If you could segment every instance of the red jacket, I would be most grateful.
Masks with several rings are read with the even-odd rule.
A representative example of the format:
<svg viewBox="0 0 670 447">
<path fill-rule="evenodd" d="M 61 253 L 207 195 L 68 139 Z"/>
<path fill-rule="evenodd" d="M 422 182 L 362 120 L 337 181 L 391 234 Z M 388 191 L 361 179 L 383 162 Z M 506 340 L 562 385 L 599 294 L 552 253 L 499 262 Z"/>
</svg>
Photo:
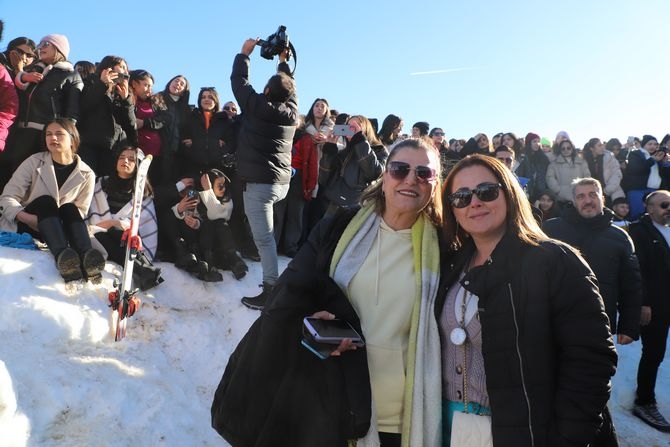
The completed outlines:
<svg viewBox="0 0 670 447">
<path fill-rule="evenodd" d="M 312 200 L 312 192 L 316 187 L 318 176 L 319 166 L 318 153 L 317 148 L 310 135 L 307 132 L 294 143 L 292 153 L 292 160 L 291 164 L 294 169 L 302 171 L 302 186 L 303 196 L 306 201 Z"/>
<path fill-rule="evenodd" d="M 0 152 L 4 151 L 5 147 L 5 143 L 8 133 L 10 127 L 13 123 L 18 113 L 18 96 L 11 77 L 5 67 L 0 64 Z"/>
</svg>

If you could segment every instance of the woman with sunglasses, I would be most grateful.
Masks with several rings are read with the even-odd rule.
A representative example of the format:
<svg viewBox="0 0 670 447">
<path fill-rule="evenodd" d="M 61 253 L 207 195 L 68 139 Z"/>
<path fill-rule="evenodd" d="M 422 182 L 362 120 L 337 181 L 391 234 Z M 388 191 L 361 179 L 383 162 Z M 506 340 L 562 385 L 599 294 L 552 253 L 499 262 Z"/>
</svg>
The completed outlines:
<svg viewBox="0 0 670 447">
<path fill-rule="evenodd" d="M 46 124 L 56 118 L 67 118 L 76 123 L 80 115 L 79 104 L 83 83 L 79 74 L 67 59 L 70 51 L 69 41 L 65 35 L 51 34 L 42 38 L 37 47 L 39 57 L 39 61 L 26 67 L 16 75 L 15 84 L 19 90 L 19 113 L 8 137 L 6 150 L 13 163 L 14 170 L 29 156 L 45 150 L 43 132 Z"/>
<path fill-rule="evenodd" d="M 124 231 L 131 225 L 132 203 L 138 164 L 144 159 L 144 153 L 138 148 L 127 146 L 118 153 L 114 174 L 97 178 L 93 198 L 88 213 L 87 222 L 91 231 L 107 252 L 108 259 L 122 266 L 125 261 L 126 246 L 122 239 Z M 134 284 L 142 290 L 148 290 L 163 282 L 160 268 L 154 267 L 152 263 L 157 247 L 157 233 L 158 229 L 153 199 L 153 191 L 151 183 L 147 180 L 143 193 L 143 199 L 138 231 L 143 247 L 138 253 L 134 262 L 133 277 Z"/>
<path fill-rule="evenodd" d="M 324 194 L 330 203 L 324 215 L 333 215 L 337 209 L 356 206 L 364 189 L 365 189 L 382 175 L 388 154 L 387 150 L 378 138 L 369 120 L 362 115 L 350 116 L 347 122 L 349 129 L 353 135 L 345 136 L 346 145 L 342 150 L 338 147 L 339 135 L 330 135 L 324 145 L 319 167 L 319 183 L 324 189 Z"/>
<path fill-rule="evenodd" d="M 444 439 L 457 447 L 463 428 L 453 420 L 462 421 L 463 414 L 491 416 L 493 446 L 601 445 L 594 442 L 602 426 L 610 391 L 610 377 L 614 374 L 617 358 L 602 300 L 593 274 L 579 254 L 568 246 L 548 238 L 539 227 L 523 191 L 509 169 L 493 157 L 474 155 L 459 162 L 445 179 L 443 240 L 446 244 L 442 265 L 442 282 L 435 309 L 441 336 Z"/>
<path fill-rule="evenodd" d="M 362 194 L 360 209 L 345 210 L 321 221 L 279 279 L 261 317 L 256 321 L 231 357 L 212 406 L 213 426 L 233 445 L 274 445 L 279 438 L 284 446 L 343 446 L 359 437 L 359 445 L 410 446 L 439 447 L 440 390 L 439 338 L 437 325 L 432 313 L 439 277 L 438 227 L 441 217 L 439 155 L 429 144 L 418 140 L 405 140 L 394 146 L 382 178 Z M 335 318 L 348 321 L 365 340 L 365 346 L 355 349 L 350 339 L 326 347 L 327 360 L 321 360 L 301 345 L 303 318 L 310 316 L 330 320 Z"/>
<path fill-rule="evenodd" d="M 5 51 L 0 53 L 0 63 L 5 66 L 13 81 L 16 75 L 26 67 L 32 64 L 36 58 L 36 46 L 33 40 L 26 37 L 17 37 L 9 42 Z"/>
<path fill-rule="evenodd" d="M 578 156 L 573 143 L 568 138 L 559 143 L 554 151 L 555 157 L 549 164 L 547 168 L 546 179 L 547 186 L 556 196 L 556 198 L 561 207 L 572 201 L 572 180 L 579 178 L 592 177 L 590 170 L 586 161 L 582 158 Z"/>
</svg>

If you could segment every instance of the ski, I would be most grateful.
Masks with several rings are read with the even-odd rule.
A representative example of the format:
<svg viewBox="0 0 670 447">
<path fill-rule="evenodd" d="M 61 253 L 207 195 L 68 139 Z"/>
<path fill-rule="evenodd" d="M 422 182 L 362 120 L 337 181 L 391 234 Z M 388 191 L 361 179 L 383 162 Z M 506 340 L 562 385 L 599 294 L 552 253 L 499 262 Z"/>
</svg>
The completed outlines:
<svg viewBox="0 0 670 447">
<path fill-rule="evenodd" d="M 114 285 L 114 290 L 109 293 L 109 299 L 111 311 L 110 322 L 111 332 L 114 336 L 115 341 L 121 341 L 126 335 L 127 320 L 139 309 L 141 302 L 137 295 L 138 289 L 131 290 L 134 261 L 141 248 L 141 241 L 138 234 L 140 214 L 141 214 L 144 190 L 150 164 L 153 156 L 148 155 L 141 162 L 137 169 L 137 173 L 132 201 L 132 214 L 129 228 L 124 231 L 122 240 L 126 245 L 126 251 L 122 274 L 121 281 L 115 280 Z"/>
</svg>

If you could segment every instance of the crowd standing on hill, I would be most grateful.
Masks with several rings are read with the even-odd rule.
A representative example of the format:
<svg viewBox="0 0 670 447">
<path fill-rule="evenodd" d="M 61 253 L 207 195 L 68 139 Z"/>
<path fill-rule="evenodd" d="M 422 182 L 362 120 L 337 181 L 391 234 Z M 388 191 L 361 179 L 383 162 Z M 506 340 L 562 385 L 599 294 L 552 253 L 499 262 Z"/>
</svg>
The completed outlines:
<svg viewBox="0 0 670 447">
<path fill-rule="evenodd" d="M 222 282 L 221 269 L 230 270 L 238 281 L 249 271 L 245 260 L 262 263 L 261 294 L 241 299 L 245 306 L 263 311 L 264 321 L 250 331 L 257 338 L 273 320 L 269 315 L 292 307 L 292 324 L 310 312 L 327 319 L 346 315 L 369 340 L 363 355 L 346 352 L 355 348 L 345 342 L 332 352 L 343 368 L 369 380 L 355 386 L 343 381 L 340 391 L 362 393 L 357 400 L 339 402 L 336 412 L 356 411 L 356 426 L 324 425 L 336 445 L 358 436 L 360 445 L 450 444 L 455 412 L 488 415 L 495 445 L 547 445 L 558 436 L 567 445 L 616 445 L 616 436 L 605 406 L 617 359 L 610 333 L 621 345 L 643 339 L 634 414 L 658 430 L 670 431 L 670 424 L 657 409 L 654 392 L 657 372 L 665 354 L 670 318 L 670 305 L 662 282 L 670 273 L 670 133 L 660 140 L 650 134 L 621 140 L 591 138 L 580 147 L 562 130 L 552 140 L 531 131 L 522 138 L 509 131 L 449 139 L 444 127 L 419 121 L 405 134 L 403 118 L 389 113 L 378 127 L 378 119 L 335 111 L 326 98 L 316 98 L 300 116 L 296 84 L 287 66 L 288 48 L 279 54 L 278 72 L 258 91 L 248 81 L 249 60 L 259 40 L 247 39 L 234 59 L 230 77 L 234 100 L 223 102 L 214 87 L 199 87 L 195 105 L 189 104 L 192 88 L 186 76 L 175 74 L 160 92 L 154 93 L 154 76 L 146 69 L 131 69 L 121 55 L 106 55 L 98 62 L 69 62 L 70 44 L 65 35 L 48 34 L 36 42 L 27 37 L 14 37 L 0 55 L 0 229 L 28 233 L 48 247 L 64 280 L 99 280 L 105 261 L 123 262 L 119 244 L 129 224 L 129 209 L 138 165 L 149 154 L 153 157 L 139 225 L 145 248 L 135 261 L 135 285 L 146 291 L 164 282 L 154 261 L 171 262 L 203 281 Z M 547 382 L 550 373 L 580 356 L 572 336 L 583 334 L 591 345 L 581 347 L 591 358 L 592 381 L 573 391 L 591 393 L 588 405 L 573 405 L 577 398 L 562 393 L 579 382 L 567 369 Z M 293 416 L 270 413 L 247 436 L 256 439 L 279 433 L 267 425 Z M 305 294 L 327 290 L 332 301 L 302 302 L 299 316 L 291 293 Z M 389 333 L 380 332 L 379 312 L 403 314 Z M 514 351 L 513 377 L 503 380 L 495 375 L 509 366 L 500 354 Z M 586 301 L 576 308 L 563 281 L 572 281 Z M 540 352 L 520 339 L 532 333 L 552 348 Z M 333 378 L 336 372 L 322 363 L 303 370 Z M 282 275 L 278 270 L 277 253 L 296 259 Z M 528 319 L 540 316 L 558 332 L 547 332 Z M 431 240 L 441 247 L 439 264 L 424 244 Z M 441 381 L 417 376 L 432 368 L 443 371 Z M 442 364 L 423 363 L 427 350 L 435 349 Z M 440 423 L 424 414 L 440 406 L 445 414 Z M 437 402 L 415 393 L 435 385 Z M 365 300 L 383 292 L 392 301 L 372 304 Z M 385 377 L 389 365 L 402 366 L 400 376 Z M 526 297 L 530 289 L 543 298 L 538 306 Z M 547 273 L 528 282 L 528 269 Z M 503 405 L 511 389 L 518 402 Z M 573 246 L 578 252 L 549 238 L 546 234 Z M 236 358 L 236 364 L 256 364 L 252 360 Z M 564 320 L 569 307 L 575 326 Z M 488 307 L 502 315 L 479 314 Z M 417 289 L 401 289 L 410 279 Z M 287 335 L 276 326 L 277 341 Z M 302 270 L 315 272 L 308 282 Z M 529 362 L 539 362 L 531 375 Z M 295 355 L 310 355 L 300 348 Z"/>
</svg>

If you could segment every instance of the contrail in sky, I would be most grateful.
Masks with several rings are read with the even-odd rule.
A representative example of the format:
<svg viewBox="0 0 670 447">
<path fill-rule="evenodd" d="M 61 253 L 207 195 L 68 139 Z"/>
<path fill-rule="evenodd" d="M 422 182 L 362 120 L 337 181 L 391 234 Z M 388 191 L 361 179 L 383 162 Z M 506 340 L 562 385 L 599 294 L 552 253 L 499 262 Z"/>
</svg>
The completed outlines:
<svg viewBox="0 0 670 447">
<path fill-rule="evenodd" d="M 475 70 L 478 68 L 474 67 L 464 67 L 460 68 L 453 68 L 436 70 L 417 72 L 413 72 L 409 74 L 413 76 L 424 75 L 428 75 L 444 73 L 458 72 L 463 71 Z"/>
</svg>

